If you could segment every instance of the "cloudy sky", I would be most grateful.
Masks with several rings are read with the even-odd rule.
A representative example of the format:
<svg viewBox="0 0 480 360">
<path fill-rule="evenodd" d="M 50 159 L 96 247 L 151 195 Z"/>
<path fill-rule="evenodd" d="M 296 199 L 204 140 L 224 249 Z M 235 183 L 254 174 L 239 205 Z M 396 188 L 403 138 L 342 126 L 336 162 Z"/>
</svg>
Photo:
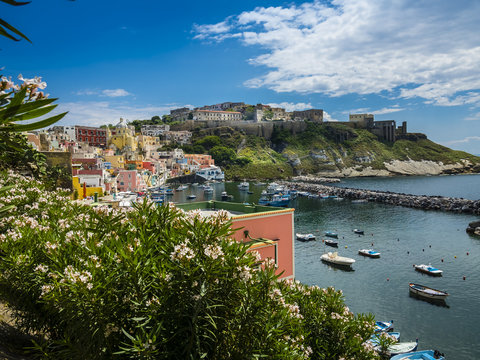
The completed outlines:
<svg viewBox="0 0 480 360">
<path fill-rule="evenodd" d="M 347 121 L 349 113 L 372 112 L 378 120 L 408 121 L 408 131 L 426 133 L 430 139 L 453 148 L 480 155 L 480 2 L 468 0 L 444 1 L 401 0 L 391 1 L 357 0 L 309 1 L 263 1 L 241 0 L 177 1 L 75 0 L 33 0 L 29 5 L 16 7 L 0 4 L 1 17 L 23 31 L 33 42 L 13 42 L 0 37 L 0 63 L 3 75 L 15 77 L 22 73 L 24 77 L 40 76 L 48 83 L 47 92 L 53 97 L 58 97 L 59 109 L 70 111 L 62 123 L 97 126 L 106 123 L 116 123 L 121 116 L 133 121 L 167 113 L 173 108 L 185 106 L 191 107 L 228 101 L 274 104 L 289 109 L 323 108 L 329 121 Z"/>
</svg>

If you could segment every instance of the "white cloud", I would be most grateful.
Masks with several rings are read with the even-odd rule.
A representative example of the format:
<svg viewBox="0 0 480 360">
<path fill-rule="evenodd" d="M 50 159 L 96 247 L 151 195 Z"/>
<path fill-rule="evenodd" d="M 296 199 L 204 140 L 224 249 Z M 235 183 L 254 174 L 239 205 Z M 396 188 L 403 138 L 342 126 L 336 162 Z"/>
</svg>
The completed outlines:
<svg viewBox="0 0 480 360">
<path fill-rule="evenodd" d="M 115 124 L 119 122 L 120 117 L 130 120 L 142 119 L 149 119 L 156 115 L 160 116 L 167 113 L 172 109 L 178 108 L 178 105 L 135 107 L 129 105 L 119 104 L 115 104 L 105 101 L 93 101 L 89 102 L 78 102 L 62 103 L 55 109 L 55 113 L 59 113 L 67 111 L 69 112 L 59 123 L 59 125 L 75 125 L 98 126 L 110 123 Z"/>
<path fill-rule="evenodd" d="M 310 103 L 298 103 L 286 102 L 283 102 L 279 103 L 271 103 L 265 104 L 275 108 L 283 108 L 288 112 L 296 111 L 300 111 L 310 109 L 314 108 L 313 107 Z"/>
<path fill-rule="evenodd" d="M 471 116 L 465 118 L 464 120 L 471 121 L 475 121 L 480 120 L 480 112 L 477 113 Z"/>
<path fill-rule="evenodd" d="M 420 97 L 433 105 L 450 106 L 469 104 L 480 105 L 480 36 L 480 2 L 465 0 L 450 2 L 405 0 L 394 1 L 348 0 L 331 0 L 331 6 L 320 0 L 282 7 L 259 7 L 228 18 L 214 25 L 195 25 L 198 39 L 213 39 L 219 41 L 229 37 L 239 37 L 246 46 L 259 46 L 265 53 L 249 60 L 251 64 L 267 67 L 265 75 L 244 82 L 249 87 L 266 87 L 278 92 L 322 93 L 332 96 L 339 96 L 352 93 L 367 94 L 390 92 L 403 98 Z"/>
<path fill-rule="evenodd" d="M 333 118 L 330 114 L 325 111 L 323 113 L 323 118 L 325 122 L 338 122 L 339 120 Z"/>
<path fill-rule="evenodd" d="M 401 111 L 405 110 L 404 109 L 399 107 L 400 106 L 395 106 L 388 108 L 384 108 L 377 110 L 371 111 L 370 113 L 374 115 L 379 115 L 391 113 Z"/>
<path fill-rule="evenodd" d="M 101 91 L 104 96 L 111 97 L 122 97 L 126 96 L 131 95 L 129 92 L 123 89 L 106 89 Z"/>
<path fill-rule="evenodd" d="M 453 140 L 445 142 L 445 144 L 451 145 L 458 144 L 464 144 L 474 142 L 480 142 L 480 136 L 470 136 L 463 139 L 457 140 Z"/>
</svg>

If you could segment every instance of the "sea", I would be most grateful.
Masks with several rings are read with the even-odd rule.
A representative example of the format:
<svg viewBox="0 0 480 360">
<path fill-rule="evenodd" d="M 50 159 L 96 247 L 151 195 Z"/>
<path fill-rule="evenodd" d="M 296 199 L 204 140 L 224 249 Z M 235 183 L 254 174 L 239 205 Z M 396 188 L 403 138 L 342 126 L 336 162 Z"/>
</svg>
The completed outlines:
<svg viewBox="0 0 480 360">
<path fill-rule="evenodd" d="M 401 341 L 418 341 L 419 350 L 436 349 L 445 354 L 446 359 L 465 360 L 480 359 L 479 335 L 476 331 L 480 321 L 480 238 L 468 235 L 465 230 L 469 222 L 479 220 L 480 216 L 434 211 L 429 211 L 375 203 L 353 203 L 349 200 L 319 199 L 299 197 L 289 203 L 295 210 L 295 233 L 313 233 L 318 239 L 312 242 L 295 242 L 295 269 L 296 279 L 308 285 L 331 286 L 343 292 L 347 306 L 355 313 L 372 313 L 380 321 L 393 321 L 395 331 L 401 332 Z M 480 200 L 480 175 L 452 175 L 450 176 L 353 178 L 343 180 L 334 186 L 397 192 L 409 194 L 446 196 Z M 250 182 L 251 194 L 237 189 L 238 183 L 213 183 L 214 191 L 213 195 L 205 195 L 199 187 L 191 186 L 185 191 L 176 193 L 172 200 L 176 202 L 188 202 L 187 195 L 192 194 L 198 195 L 195 201 L 214 199 L 220 200 L 222 190 L 234 196 L 233 202 L 257 203 L 264 186 L 257 186 Z M 409 286 L 411 282 L 446 291 L 449 295 L 445 302 L 430 302 L 409 295 Z M 342 255 L 356 259 L 351 271 L 336 268 L 320 261 L 320 257 L 324 252 L 336 250 Z M 414 271 L 413 264 L 429 264 L 444 271 L 442 277 L 433 277 Z M 339 245 L 338 250 L 324 245 L 323 233 L 328 230 L 339 233 Z M 378 259 L 366 258 L 358 255 L 358 249 L 372 248 L 382 254 Z M 365 235 L 357 235 L 352 231 L 356 228 L 364 230 Z"/>
</svg>

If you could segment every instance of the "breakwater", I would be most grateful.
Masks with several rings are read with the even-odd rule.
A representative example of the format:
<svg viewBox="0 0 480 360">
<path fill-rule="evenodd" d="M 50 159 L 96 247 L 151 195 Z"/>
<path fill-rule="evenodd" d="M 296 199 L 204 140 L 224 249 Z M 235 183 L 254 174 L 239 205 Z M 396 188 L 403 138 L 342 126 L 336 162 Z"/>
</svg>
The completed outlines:
<svg viewBox="0 0 480 360">
<path fill-rule="evenodd" d="M 425 210 L 436 210 L 480 215 L 480 200 L 472 200 L 460 198 L 438 196 L 416 195 L 383 191 L 347 188 L 343 188 L 327 185 L 302 182 L 295 182 L 284 182 L 283 185 L 292 186 L 298 190 L 316 194 L 323 194 L 356 200 L 364 200 L 374 202 L 420 209 Z"/>
</svg>

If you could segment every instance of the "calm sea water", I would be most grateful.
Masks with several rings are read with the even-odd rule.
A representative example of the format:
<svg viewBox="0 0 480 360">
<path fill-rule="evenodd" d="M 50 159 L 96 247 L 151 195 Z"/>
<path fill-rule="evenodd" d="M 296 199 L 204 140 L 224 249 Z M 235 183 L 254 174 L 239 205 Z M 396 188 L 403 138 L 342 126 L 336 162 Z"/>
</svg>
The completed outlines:
<svg viewBox="0 0 480 360">
<path fill-rule="evenodd" d="M 395 331 L 401 331 L 401 341 L 412 341 L 419 338 L 419 349 L 437 349 L 445 353 L 448 359 L 462 360 L 480 359 L 477 328 L 480 318 L 480 239 L 469 236 L 464 230 L 470 221 L 477 220 L 475 216 L 405 208 L 373 203 L 353 204 L 348 200 L 341 201 L 299 198 L 290 203 L 295 209 L 295 232 L 316 234 L 318 240 L 314 242 L 295 242 L 295 264 L 296 278 L 304 283 L 323 287 L 332 286 L 343 291 L 347 305 L 356 313 L 373 313 L 378 320 L 394 320 Z M 476 199 L 480 198 L 480 175 L 470 176 L 378 178 L 364 179 L 349 179 L 339 186 L 386 190 L 408 193 L 452 196 Z M 220 200 L 221 192 L 225 190 L 239 202 L 257 202 L 263 187 L 251 186 L 252 194 L 238 191 L 236 183 L 214 184 L 215 194 L 206 197 L 194 187 L 175 195 L 174 201 L 187 202 L 186 196 L 191 193 L 197 194 L 197 200 L 210 199 Z M 352 272 L 330 267 L 320 261 L 321 254 L 332 249 L 323 245 L 322 235 L 325 230 L 333 230 L 339 233 L 338 254 L 356 259 Z M 443 306 L 409 296 L 409 281 L 447 291 L 450 295 Z M 413 264 L 430 263 L 444 271 L 443 277 L 433 278 L 414 271 Z M 361 248 L 373 248 L 382 253 L 379 259 L 365 258 L 357 254 Z M 353 233 L 354 227 L 365 230 L 365 236 L 360 236 Z"/>
</svg>

